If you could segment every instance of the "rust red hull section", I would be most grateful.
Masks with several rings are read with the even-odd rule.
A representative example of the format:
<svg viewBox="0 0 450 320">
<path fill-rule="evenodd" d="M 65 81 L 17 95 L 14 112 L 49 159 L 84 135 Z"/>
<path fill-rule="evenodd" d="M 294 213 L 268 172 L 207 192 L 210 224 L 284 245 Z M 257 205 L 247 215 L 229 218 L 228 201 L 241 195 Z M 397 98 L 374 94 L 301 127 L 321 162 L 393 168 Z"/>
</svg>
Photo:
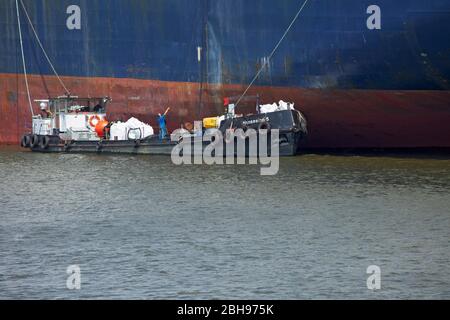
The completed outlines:
<svg viewBox="0 0 450 320">
<path fill-rule="evenodd" d="M 260 94 L 262 103 L 270 103 L 281 100 L 295 102 L 297 108 L 303 112 L 308 120 L 310 135 L 304 143 L 304 148 L 450 148 L 450 91 L 333 90 L 274 87 L 254 87 L 249 94 Z M 236 85 L 200 85 L 196 83 L 170 82 L 116 78 L 93 78 L 63 77 L 64 81 L 73 93 L 80 96 L 102 96 L 109 95 L 113 100 L 109 110 L 109 118 L 113 120 L 121 119 L 126 120 L 133 115 L 157 128 L 156 115 L 168 106 L 173 107 L 168 119 L 169 128 L 173 129 L 186 122 L 223 113 L 223 97 L 241 94 L 244 88 Z M 21 135 L 31 130 L 31 116 L 28 105 L 23 75 L 9 74 L 0 74 L 0 144 L 18 144 Z M 32 99 L 40 99 L 60 94 L 61 90 L 56 77 L 31 75 L 29 79 Z M 34 111 L 38 112 L 37 104 Z"/>
</svg>

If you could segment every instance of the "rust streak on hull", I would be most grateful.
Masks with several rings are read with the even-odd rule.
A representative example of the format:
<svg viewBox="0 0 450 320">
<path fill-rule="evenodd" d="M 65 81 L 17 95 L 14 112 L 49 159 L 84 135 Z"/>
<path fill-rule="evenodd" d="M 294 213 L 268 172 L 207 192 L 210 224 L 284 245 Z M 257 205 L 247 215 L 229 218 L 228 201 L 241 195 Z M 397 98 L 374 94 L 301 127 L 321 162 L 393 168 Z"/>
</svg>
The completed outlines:
<svg viewBox="0 0 450 320">
<path fill-rule="evenodd" d="M 450 148 L 450 91 L 391 91 L 369 90 L 337 90 L 267 87 L 254 87 L 248 95 L 260 94 L 263 104 L 281 100 L 296 102 L 297 108 L 305 114 L 309 122 L 310 135 L 304 143 L 304 148 Z M 238 85 L 208 85 L 203 87 L 202 107 L 199 106 L 200 87 L 199 83 L 165 82 L 161 81 L 115 78 L 91 78 L 63 77 L 64 81 L 73 94 L 81 96 L 98 96 L 109 95 L 113 100 L 109 112 L 109 119 L 114 120 L 121 119 L 126 120 L 131 116 L 135 116 L 157 128 L 156 115 L 168 106 L 172 106 L 172 111 L 168 118 L 169 129 L 173 130 L 182 123 L 195 120 L 203 116 L 211 116 L 223 113 L 222 97 L 237 95 L 242 92 L 243 87 Z M 23 76 L 14 74 L 0 74 L 0 144 L 17 144 L 23 133 L 31 131 L 31 116 L 28 108 Z M 37 99 L 62 94 L 56 77 L 31 75 L 30 80 L 32 98 Z"/>
</svg>

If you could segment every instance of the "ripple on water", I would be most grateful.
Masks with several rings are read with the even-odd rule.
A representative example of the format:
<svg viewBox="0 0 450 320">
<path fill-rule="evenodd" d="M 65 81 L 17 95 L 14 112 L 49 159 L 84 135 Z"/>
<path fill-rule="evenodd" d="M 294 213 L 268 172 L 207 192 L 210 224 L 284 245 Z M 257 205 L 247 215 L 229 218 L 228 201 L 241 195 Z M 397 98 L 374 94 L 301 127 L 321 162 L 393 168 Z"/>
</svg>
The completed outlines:
<svg viewBox="0 0 450 320">
<path fill-rule="evenodd" d="M 448 234 L 450 223 L 450 161 L 445 159 L 332 156 L 309 155 L 281 160 L 281 170 L 276 177 L 260 177 L 258 168 L 246 166 L 173 166 L 168 157 L 73 155 L 51 155 L 20 152 L 14 149 L 0 149 L 0 298 L 96 299 L 101 298 L 178 298 L 197 299 L 208 298 L 277 299 L 316 298 L 450 298 L 450 284 L 445 272 L 450 261 Z M 373 264 L 380 265 L 383 273 L 383 290 L 375 294 L 366 289 L 366 268 Z M 78 263 L 82 270 L 82 291 L 75 293 L 65 288 L 67 266 Z"/>
</svg>

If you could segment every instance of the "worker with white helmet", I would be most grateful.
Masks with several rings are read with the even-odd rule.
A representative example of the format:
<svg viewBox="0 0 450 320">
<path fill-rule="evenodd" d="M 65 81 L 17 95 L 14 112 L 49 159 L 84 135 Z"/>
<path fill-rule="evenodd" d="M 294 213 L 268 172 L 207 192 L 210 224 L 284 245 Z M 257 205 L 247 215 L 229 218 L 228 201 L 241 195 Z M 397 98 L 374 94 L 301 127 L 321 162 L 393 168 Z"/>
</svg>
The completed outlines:
<svg viewBox="0 0 450 320">
<path fill-rule="evenodd" d="M 40 108 L 44 118 L 48 118 L 52 117 L 52 113 L 51 112 L 48 108 L 48 104 L 45 102 L 41 102 L 40 104 Z"/>
</svg>

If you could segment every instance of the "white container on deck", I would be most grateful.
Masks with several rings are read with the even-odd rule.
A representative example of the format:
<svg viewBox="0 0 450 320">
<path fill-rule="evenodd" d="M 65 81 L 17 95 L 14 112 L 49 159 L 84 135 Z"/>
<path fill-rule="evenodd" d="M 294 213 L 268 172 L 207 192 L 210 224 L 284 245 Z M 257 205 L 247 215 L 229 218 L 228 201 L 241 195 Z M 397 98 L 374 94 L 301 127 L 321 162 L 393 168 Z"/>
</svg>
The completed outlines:
<svg viewBox="0 0 450 320">
<path fill-rule="evenodd" d="M 120 141 L 133 140 L 144 139 L 150 136 L 154 135 L 154 131 L 151 126 L 142 122 L 135 118 L 130 118 L 127 122 L 123 123 L 121 122 L 115 123 L 111 126 L 110 133 L 110 140 L 115 141 Z"/>
</svg>

